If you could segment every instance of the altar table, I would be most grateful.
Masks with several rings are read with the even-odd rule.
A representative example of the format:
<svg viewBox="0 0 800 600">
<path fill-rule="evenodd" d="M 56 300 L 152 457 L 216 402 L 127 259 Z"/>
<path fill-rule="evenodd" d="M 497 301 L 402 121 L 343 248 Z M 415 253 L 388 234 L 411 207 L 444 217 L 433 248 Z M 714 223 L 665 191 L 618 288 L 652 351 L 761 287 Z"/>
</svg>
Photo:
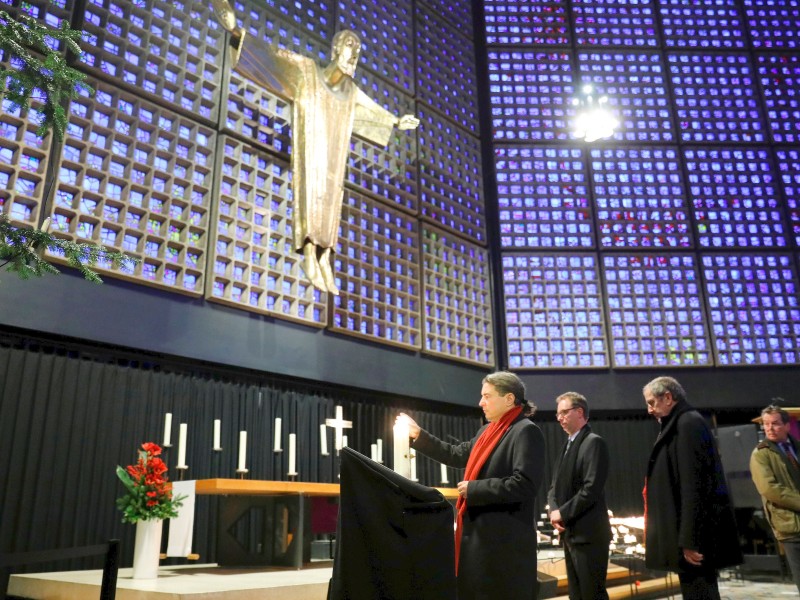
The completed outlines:
<svg viewBox="0 0 800 600">
<path fill-rule="evenodd" d="M 340 491 L 339 484 L 290 481 L 270 481 L 239 479 L 208 479 L 196 481 L 196 495 L 220 496 L 217 525 L 217 563 L 221 566 L 288 566 L 301 569 L 303 564 L 310 561 L 312 532 L 311 528 L 312 510 L 311 498 L 338 498 Z M 457 490 L 453 488 L 436 488 L 449 500 L 456 500 L 458 496 Z"/>
</svg>

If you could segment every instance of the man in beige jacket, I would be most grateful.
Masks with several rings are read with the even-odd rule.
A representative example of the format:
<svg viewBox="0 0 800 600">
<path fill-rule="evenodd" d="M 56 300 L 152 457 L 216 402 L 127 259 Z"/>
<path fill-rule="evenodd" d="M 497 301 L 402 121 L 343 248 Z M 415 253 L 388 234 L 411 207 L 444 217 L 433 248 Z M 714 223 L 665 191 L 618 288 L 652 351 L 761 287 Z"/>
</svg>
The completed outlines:
<svg viewBox="0 0 800 600">
<path fill-rule="evenodd" d="M 798 464 L 798 448 L 794 439 L 789 435 L 790 417 L 786 411 L 774 404 L 763 409 L 761 414 L 764 433 L 766 438 L 753 450 L 750 461 L 751 476 L 758 491 L 762 498 L 765 514 L 777 538 L 783 545 L 788 564 L 795 582 L 800 592 L 800 464 Z"/>
</svg>

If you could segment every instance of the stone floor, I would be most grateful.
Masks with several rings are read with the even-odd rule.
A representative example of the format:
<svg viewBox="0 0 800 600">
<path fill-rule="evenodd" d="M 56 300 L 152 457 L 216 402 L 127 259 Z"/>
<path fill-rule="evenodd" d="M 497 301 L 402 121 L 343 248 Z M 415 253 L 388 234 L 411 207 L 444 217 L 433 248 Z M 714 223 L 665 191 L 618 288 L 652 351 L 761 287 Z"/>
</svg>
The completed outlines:
<svg viewBox="0 0 800 600">
<path fill-rule="evenodd" d="M 774 600 L 784 598 L 800 598 L 797 588 L 789 578 L 784 579 L 776 575 L 766 575 L 748 574 L 746 580 L 738 579 L 733 572 L 723 571 L 720 578 L 720 593 L 723 600 Z M 675 597 L 679 599 L 683 597 L 679 594 Z"/>
<path fill-rule="evenodd" d="M 330 567 L 298 570 L 277 569 L 269 573 L 251 571 L 221 570 L 201 566 L 189 568 L 162 568 L 158 580 L 136 582 L 130 579 L 130 569 L 121 569 L 117 592 L 117 600 L 140 600 L 146 596 L 146 591 L 154 592 L 160 600 L 189 600 L 198 594 L 205 600 L 253 600 L 323 600 L 326 596 L 328 579 L 331 575 Z M 25 598 L 43 598 L 65 600 L 84 600 L 97 597 L 101 571 L 81 571 L 77 572 L 13 576 L 10 592 Z M 722 600 L 779 600 L 785 598 L 800 598 L 796 586 L 788 579 L 783 579 L 777 574 L 749 572 L 744 579 L 734 571 L 723 571 L 720 575 L 720 591 Z M 658 597 L 682 600 L 681 594 L 677 592 L 671 595 L 663 594 Z M 89 592 L 79 584 L 95 586 Z M 633 596 L 625 593 L 624 598 L 637 598 L 635 590 Z"/>
</svg>

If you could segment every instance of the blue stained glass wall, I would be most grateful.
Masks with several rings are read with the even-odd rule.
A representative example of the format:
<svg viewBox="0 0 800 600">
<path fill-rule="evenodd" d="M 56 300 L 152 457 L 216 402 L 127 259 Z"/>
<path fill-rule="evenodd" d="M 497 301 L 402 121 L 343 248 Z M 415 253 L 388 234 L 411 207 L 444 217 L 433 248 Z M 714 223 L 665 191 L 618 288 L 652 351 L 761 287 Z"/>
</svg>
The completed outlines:
<svg viewBox="0 0 800 600">
<path fill-rule="evenodd" d="M 491 113 L 497 186 L 498 224 L 509 366 L 522 369 L 687 367 L 798 364 L 800 339 L 797 259 L 800 234 L 800 56 L 798 49 L 800 0 L 717 0 L 689 3 L 679 0 L 529 0 L 525 2 L 484 0 Z M 590 83 L 621 123 L 613 136 L 588 144 L 573 134 L 577 95 Z M 600 322 L 575 329 L 567 312 L 550 307 L 555 297 L 559 306 L 586 303 L 585 290 L 572 292 L 572 265 L 581 278 L 592 271 Z M 542 273 L 553 273 L 552 297 L 539 279 Z M 542 267 L 559 260 L 562 269 Z"/>
<path fill-rule="evenodd" d="M 58 235 L 79 241 L 102 243 L 141 259 L 136 267 L 99 264 L 101 274 L 246 311 L 485 367 L 496 363 L 486 230 L 471 0 L 230 0 L 238 25 L 250 39 L 329 65 L 332 39 L 342 28 L 356 31 L 362 44 L 354 81 L 362 93 L 398 117 L 415 114 L 420 121 L 419 129 L 394 130 L 384 146 L 354 134 L 350 139 L 342 218 L 332 260 L 340 295 L 322 293 L 309 284 L 293 239 L 292 160 L 295 145 L 291 91 L 249 80 L 231 68 L 230 37 L 206 0 L 0 0 L 0 7 L 14 16 L 25 14 L 55 27 L 64 21 L 83 31 L 80 56 L 68 57 L 75 68 L 88 75 L 98 94 L 81 97 L 69 104 L 67 137 L 64 143 L 35 139 L 36 105 L 27 115 L 2 103 L 0 153 L 0 211 L 21 226 L 39 225 L 48 214 Z M 441 317 L 425 318 L 422 300 L 433 297 L 441 306 Z M 47 172 L 56 172 L 54 194 L 48 194 Z"/>
</svg>

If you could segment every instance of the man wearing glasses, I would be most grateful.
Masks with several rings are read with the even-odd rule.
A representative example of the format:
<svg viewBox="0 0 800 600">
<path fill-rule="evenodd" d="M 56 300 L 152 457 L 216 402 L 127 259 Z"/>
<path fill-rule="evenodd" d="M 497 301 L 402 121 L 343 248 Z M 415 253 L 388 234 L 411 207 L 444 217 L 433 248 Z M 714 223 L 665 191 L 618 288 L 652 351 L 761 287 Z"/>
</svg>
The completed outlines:
<svg viewBox="0 0 800 600">
<path fill-rule="evenodd" d="M 601 437 L 593 433 L 588 423 L 589 409 L 586 398 L 577 392 L 567 392 L 557 398 L 557 418 L 568 438 L 557 459 L 552 482 L 548 495 L 551 525 L 560 532 L 563 542 L 568 580 L 569 600 L 608 600 L 605 585 L 608 567 L 608 556 L 611 533 L 607 508 L 604 495 L 604 489 L 609 469 L 609 455 L 606 443 Z"/>
</svg>

